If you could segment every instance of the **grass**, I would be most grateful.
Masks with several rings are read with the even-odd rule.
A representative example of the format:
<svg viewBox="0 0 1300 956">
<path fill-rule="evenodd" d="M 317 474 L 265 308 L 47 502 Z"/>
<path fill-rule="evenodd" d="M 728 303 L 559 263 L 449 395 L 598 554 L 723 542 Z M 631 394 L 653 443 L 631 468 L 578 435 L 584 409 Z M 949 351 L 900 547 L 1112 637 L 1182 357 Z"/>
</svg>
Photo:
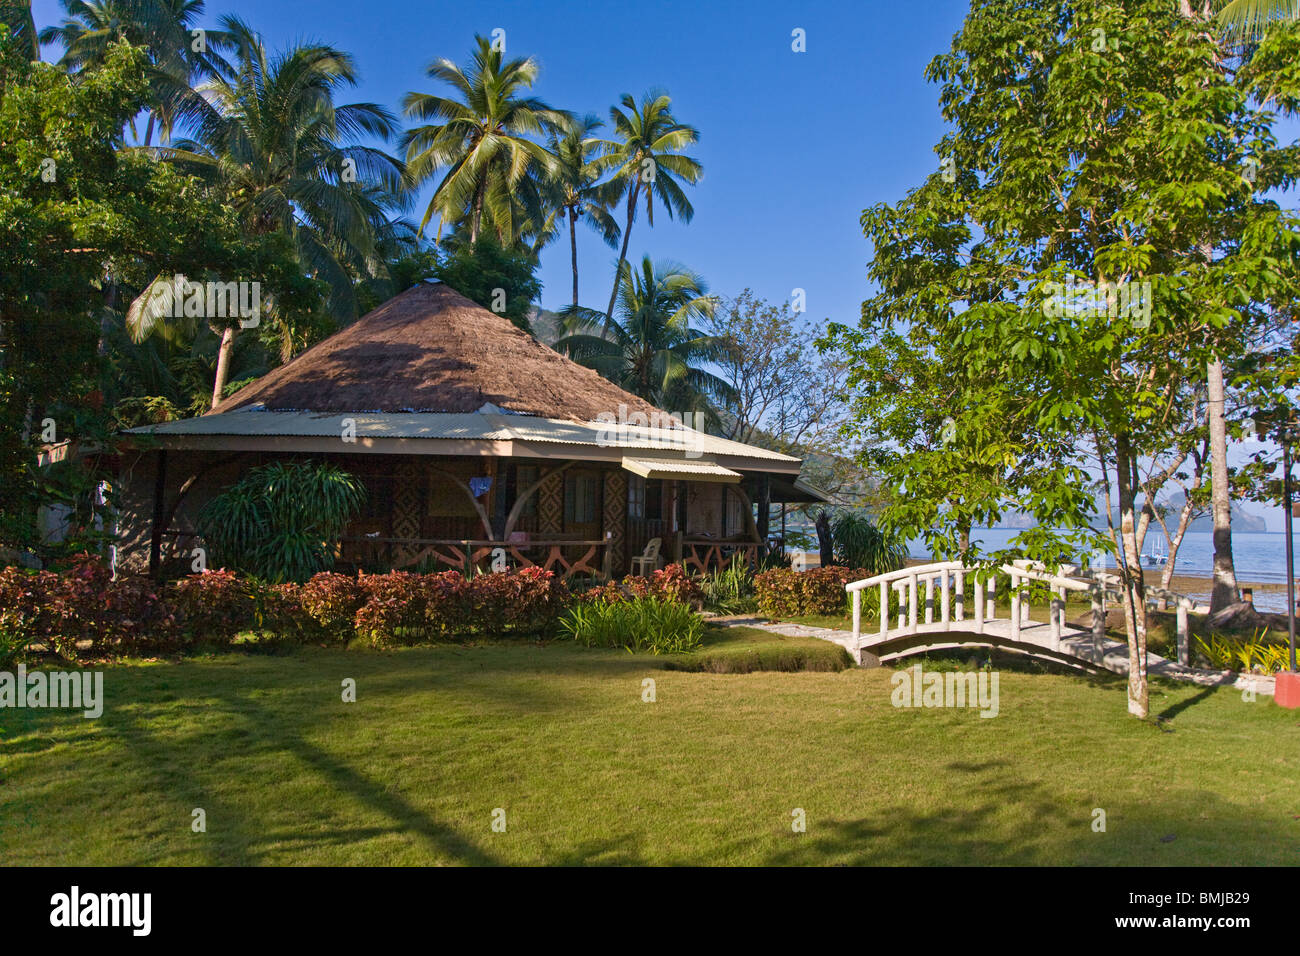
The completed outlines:
<svg viewBox="0 0 1300 956">
<path fill-rule="evenodd" d="M 1002 671 L 999 717 L 982 720 L 973 709 L 895 709 L 890 703 L 892 669 L 726 675 L 665 670 L 665 659 L 557 642 L 419 647 L 386 652 L 305 648 L 278 655 L 241 653 L 105 668 L 106 711 L 98 721 L 55 710 L 0 710 L 0 857 L 8 864 L 845 864 L 1289 864 L 1300 858 L 1300 717 L 1263 698 L 1248 704 L 1233 690 L 1156 684 L 1152 692 L 1152 722 L 1127 717 L 1122 680 Z M 709 636 L 714 653 L 765 643 L 745 633 Z M 206 810 L 207 833 L 191 832 L 193 809 Z M 341 702 L 341 683 L 356 680 L 357 703 Z M 507 832 L 492 832 L 493 809 L 506 809 Z M 791 832 L 796 807 L 807 812 L 807 833 Z M 1094 807 L 1107 812 L 1106 833 L 1091 830 Z M 654 680 L 655 702 L 644 702 L 645 679 Z"/>
<path fill-rule="evenodd" d="M 847 651 L 835 644 L 814 638 L 789 637 L 755 628 L 738 626 L 726 628 L 710 628 L 704 645 L 696 651 L 665 662 L 668 669 L 719 674 L 742 674 L 764 671 L 796 672 L 800 671 L 833 672 L 844 670 L 854 664 Z"/>
</svg>

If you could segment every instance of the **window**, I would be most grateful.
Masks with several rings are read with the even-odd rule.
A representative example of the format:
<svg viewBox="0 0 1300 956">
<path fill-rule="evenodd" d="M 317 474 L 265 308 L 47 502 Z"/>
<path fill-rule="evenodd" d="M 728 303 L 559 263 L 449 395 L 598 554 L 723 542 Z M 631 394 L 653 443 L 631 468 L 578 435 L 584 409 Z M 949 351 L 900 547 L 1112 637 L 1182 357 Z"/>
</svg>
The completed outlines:
<svg viewBox="0 0 1300 956">
<path fill-rule="evenodd" d="M 580 475 L 570 475 L 565 487 L 565 513 L 564 518 L 566 527 L 578 524 L 589 524 L 596 522 L 597 500 L 597 480 L 594 476 Z"/>
<path fill-rule="evenodd" d="M 514 498 L 516 502 L 520 496 L 527 492 L 540 476 L 540 468 L 536 466 L 518 466 L 516 473 Z M 529 517 L 536 514 L 537 493 L 533 493 L 528 499 L 523 506 L 520 512 L 520 517 Z"/>
<path fill-rule="evenodd" d="M 644 517 L 649 520 L 661 520 L 663 516 L 663 481 L 659 479 L 645 480 L 645 512 Z"/>
<path fill-rule="evenodd" d="M 630 519 L 645 519 L 646 503 L 646 480 L 640 476 L 634 475 L 629 478 L 628 490 L 627 512 Z"/>
</svg>

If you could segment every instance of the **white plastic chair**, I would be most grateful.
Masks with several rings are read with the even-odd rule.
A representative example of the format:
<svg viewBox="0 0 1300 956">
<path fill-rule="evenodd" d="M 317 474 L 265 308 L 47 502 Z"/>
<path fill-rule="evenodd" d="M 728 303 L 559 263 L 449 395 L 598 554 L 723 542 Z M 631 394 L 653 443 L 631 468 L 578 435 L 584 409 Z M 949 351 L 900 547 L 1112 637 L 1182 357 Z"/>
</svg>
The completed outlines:
<svg viewBox="0 0 1300 956">
<path fill-rule="evenodd" d="M 661 538 L 657 537 L 649 540 L 642 554 L 631 558 L 632 573 L 636 575 L 646 575 L 658 569 L 660 560 Z"/>
</svg>

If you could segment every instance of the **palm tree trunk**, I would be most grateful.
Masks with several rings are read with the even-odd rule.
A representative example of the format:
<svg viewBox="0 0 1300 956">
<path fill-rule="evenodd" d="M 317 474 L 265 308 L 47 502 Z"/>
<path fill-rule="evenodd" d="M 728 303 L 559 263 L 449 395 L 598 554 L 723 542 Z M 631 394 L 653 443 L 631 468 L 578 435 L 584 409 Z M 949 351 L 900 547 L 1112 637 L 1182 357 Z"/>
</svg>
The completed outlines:
<svg viewBox="0 0 1300 956">
<path fill-rule="evenodd" d="M 612 313 L 616 302 L 622 266 L 626 259 L 630 236 L 636 209 L 636 199 L 639 192 L 640 183 L 639 178 L 630 189 L 627 207 L 627 222 L 624 232 L 612 290 L 606 314 L 606 321 L 612 320 Z"/>
<path fill-rule="evenodd" d="M 471 245 L 476 245 L 481 228 L 483 200 L 483 196 L 485 185 L 485 180 L 481 178 L 476 186 L 471 215 L 470 229 L 471 233 L 470 237 Z"/>
<path fill-rule="evenodd" d="M 1239 600 L 1238 588 L 1232 551 L 1231 528 L 1231 492 L 1227 462 L 1226 392 L 1222 362 L 1216 357 L 1207 367 L 1207 409 L 1210 443 L 1214 556 L 1213 563 L 1213 581 L 1210 604 L 1211 614 Z"/>
<path fill-rule="evenodd" d="M 572 290 L 572 305 L 577 308 L 579 300 L 579 285 L 578 260 L 576 246 L 576 210 L 570 207 L 569 214 L 569 227 L 571 243 L 571 262 L 573 279 Z"/>
<path fill-rule="evenodd" d="M 221 401 L 229 373 L 230 362 L 236 330 L 233 325 L 223 330 L 217 358 L 217 363 L 212 400 L 213 409 Z"/>
<path fill-rule="evenodd" d="M 152 137 L 155 123 L 155 116 L 152 109 L 149 114 L 149 118 L 147 123 L 144 142 L 143 146 L 147 147 L 151 146 Z"/>
</svg>

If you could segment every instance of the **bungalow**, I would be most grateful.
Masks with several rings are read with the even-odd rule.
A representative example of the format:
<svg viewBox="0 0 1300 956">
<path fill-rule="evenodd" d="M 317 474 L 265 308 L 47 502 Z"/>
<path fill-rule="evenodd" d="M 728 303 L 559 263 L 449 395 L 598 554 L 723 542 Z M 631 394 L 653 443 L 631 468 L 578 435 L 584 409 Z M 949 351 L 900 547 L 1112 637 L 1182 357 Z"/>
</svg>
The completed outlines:
<svg viewBox="0 0 1300 956">
<path fill-rule="evenodd" d="M 118 485 L 119 565 L 157 573 L 166 562 L 184 560 L 199 541 L 194 521 L 200 507 L 250 468 L 275 459 L 327 459 L 357 476 L 367 488 L 367 503 L 344 535 L 339 565 L 364 569 L 462 567 L 505 555 L 512 565 L 542 565 L 564 576 L 622 576 L 657 538 L 661 558 L 701 571 L 739 560 L 754 562 L 767 544 L 769 503 L 819 501 L 821 494 L 799 480 L 800 459 L 698 431 L 540 343 L 504 317 L 478 306 L 444 284 L 424 283 L 411 288 L 292 360 L 233 394 L 204 416 L 131 429 L 130 449 L 122 456 Z"/>
</svg>

